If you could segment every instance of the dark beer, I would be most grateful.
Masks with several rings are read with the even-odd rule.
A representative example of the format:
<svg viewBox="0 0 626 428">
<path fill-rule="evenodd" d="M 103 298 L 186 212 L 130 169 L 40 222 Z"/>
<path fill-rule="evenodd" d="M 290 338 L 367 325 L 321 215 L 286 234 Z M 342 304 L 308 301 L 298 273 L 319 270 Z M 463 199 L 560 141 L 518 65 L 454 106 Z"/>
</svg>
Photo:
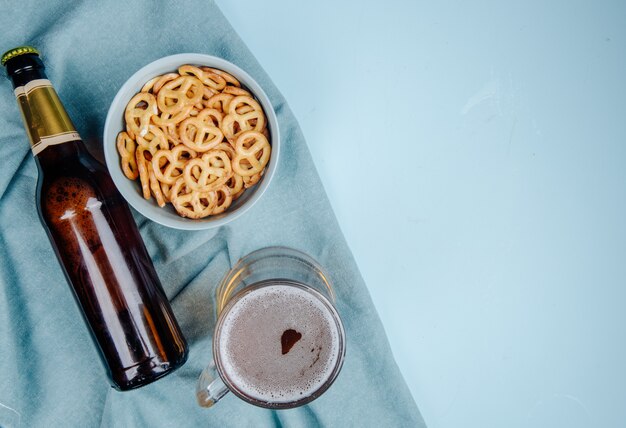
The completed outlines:
<svg viewBox="0 0 626 428">
<path fill-rule="evenodd" d="M 35 48 L 21 47 L 5 53 L 2 60 L 11 79 L 39 170 L 36 198 L 40 218 L 102 357 L 113 387 L 120 390 L 137 388 L 164 376 L 184 364 L 187 357 L 187 346 L 127 204 L 116 189 L 104 166 L 90 155 L 45 74 L 43 64 Z"/>
</svg>

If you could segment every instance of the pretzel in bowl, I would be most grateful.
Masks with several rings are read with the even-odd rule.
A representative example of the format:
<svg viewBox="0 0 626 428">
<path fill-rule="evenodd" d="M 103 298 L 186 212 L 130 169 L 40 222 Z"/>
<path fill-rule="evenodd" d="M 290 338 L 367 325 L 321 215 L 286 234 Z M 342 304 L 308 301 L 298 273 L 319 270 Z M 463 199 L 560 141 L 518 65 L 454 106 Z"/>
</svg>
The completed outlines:
<svg viewBox="0 0 626 428">
<path fill-rule="evenodd" d="M 224 118 L 222 122 L 222 126 L 225 137 L 232 142 L 240 132 L 251 130 L 262 132 L 265 127 L 265 115 L 260 105 L 253 99 L 245 94 L 232 98 L 228 104 L 228 113 Z"/>
<path fill-rule="evenodd" d="M 220 75 L 216 73 L 210 69 L 203 69 L 190 65 L 182 65 L 178 70 L 181 75 L 192 75 L 199 79 L 205 86 L 213 91 L 218 92 L 222 90 L 226 87 L 226 80 Z"/>
<path fill-rule="evenodd" d="M 267 119 L 261 106 L 251 93 L 231 74 L 215 68 L 187 64 L 179 67 L 176 71 L 153 77 L 129 101 L 124 114 L 125 129 L 119 133 L 116 142 L 123 173 L 130 180 L 139 180 L 144 199 L 154 198 L 161 208 L 170 204 L 180 216 L 192 219 L 199 219 L 226 212 L 233 202 L 248 189 L 260 181 L 271 156 L 270 134 L 267 128 Z"/>
<path fill-rule="evenodd" d="M 268 141 L 264 135 L 257 131 L 252 130 L 242 132 L 237 138 L 235 145 L 235 155 L 232 161 L 232 167 L 235 172 L 243 177 L 248 177 L 260 173 L 265 167 L 269 160 L 270 152 L 270 146 Z"/>
<path fill-rule="evenodd" d="M 127 132 L 121 131 L 117 137 L 117 148 L 121 158 L 122 169 L 126 177 L 134 181 L 137 178 L 139 173 L 137 167 L 136 156 L 135 158 L 136 145 L 135 141 L 129 136 Z"/>
<path fill-rule="evenodd" d="M 159 181 L 171 185 L 175 184 L 178 177 L 182 175 L 183 171 L 189 160 L 195 158 L 197 153 L 183 145 L 179 145 L 170 150 L 160 150 L 156 152 L 152 158 L 151 165 L 155 175 Z"/>
<path fill-rule="evenodd" d="M 230 159 L 225 151 L 215 150 L 211 150 L 203 155 L 201 158 L 196 158 L 189 161 L 184 167 L 183 176 L 186 186 L 193 190 L 203 192 L 207 192 L 215 190 L 225 184 L 232 177 L 232 168 Z"/>
<path fill-rule="evenodd" d="M 151 117 L 158 112 L 156 99 L 151 93 L 140 92 L 133 97 L 129 102 L 125 110 L 125 121 L 128 135 L 133 138 L 137 135 L 144 136 L 148 131 Z"/>
<path fill-rule="evenodd" d="M 171 189 L 171 195 L 170 200 L 176 210 L 181 216 L 194 219 L 204 218 L 211 215 L 217 204 L 217 196 L 215 192 L 200 192 L 189 189 L 185 184 L 184 178 L 179 178 Z"/>
<path fill-rule="evenodd" d="M 190 106 L 192 107 L 202 99 L 204 93 L 204 89 L 201 82 L 196 78 L 192 76 L 181 76 L 166 83 L 159 91 L 156 99 L 158 108 L 161 112 L 173 115 Z"/>
<path fill-rule="evenodd" d="M 211 118 L 205 117 L 209 120 L 203 120 L 204 116 L 202 117 L 190 117 L 184 120 L 179 126 L 179 134 L 182 143 L 189 148 L 198 152 L 205 152 L 221 143 L 224 136 L 220 128 L 215 126 L 211 122 L 207 123 Z"/>
</svg>

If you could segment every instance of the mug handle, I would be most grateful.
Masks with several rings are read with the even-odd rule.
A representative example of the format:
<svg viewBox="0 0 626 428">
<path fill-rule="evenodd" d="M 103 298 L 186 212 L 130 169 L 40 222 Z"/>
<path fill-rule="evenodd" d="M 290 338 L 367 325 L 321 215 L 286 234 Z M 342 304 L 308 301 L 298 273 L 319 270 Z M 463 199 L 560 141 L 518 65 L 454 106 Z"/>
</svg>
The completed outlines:
<svg viewBox="0 0 626 428">
<path fill-rule="evenodd" d="M 217 372 L 215 362 L 213 360 L 202 372 L 198 380 L 196 387 L 196 396 L 199 406 L 208 408 L 211 407 L 227 394 L 229 391 Z"/>
</svg>

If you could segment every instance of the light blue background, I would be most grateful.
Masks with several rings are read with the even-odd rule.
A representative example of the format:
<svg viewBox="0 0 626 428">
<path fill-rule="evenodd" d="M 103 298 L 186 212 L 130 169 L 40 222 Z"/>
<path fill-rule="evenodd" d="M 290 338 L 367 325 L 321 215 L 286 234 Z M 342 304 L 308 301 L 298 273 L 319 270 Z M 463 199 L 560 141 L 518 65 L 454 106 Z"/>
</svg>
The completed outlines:
<svg viewBox="0 0 626 428">
<path fill-rule="evenodd" d="M 626 427 L 626 2 L 535 2 L 360 2 L 218 1 L 219 6 L 285 96 L 299 120 L 334 209 L 381 316 L 399 366 L 429 427 Z"/>
</svg>

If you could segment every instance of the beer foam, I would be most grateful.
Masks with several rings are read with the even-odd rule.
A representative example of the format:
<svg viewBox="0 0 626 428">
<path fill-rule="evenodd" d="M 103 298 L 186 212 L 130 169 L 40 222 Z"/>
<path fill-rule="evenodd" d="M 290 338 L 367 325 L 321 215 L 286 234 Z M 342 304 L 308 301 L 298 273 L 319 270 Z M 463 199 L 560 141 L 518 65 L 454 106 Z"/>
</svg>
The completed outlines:
<svg viewBox="0 0 626 428">
<path fill-rule="evenodd" d="M 220 335 L 218 351 L 224 373 L 235 387 L 244 395 L 256 400 L 271 403 L 288 403 L 300 400 L 314 394 L 331 376 L 340 356 L 340 332 L 332 312 L 318 296 L 302 288 L 290 285 L 269 284 L 251 291 L 236 302 L 224 317 Z M 303 335 L 286 354 L 282 355 L 281 338 L 284 332 L 291 329 Z"/>
</svg>

